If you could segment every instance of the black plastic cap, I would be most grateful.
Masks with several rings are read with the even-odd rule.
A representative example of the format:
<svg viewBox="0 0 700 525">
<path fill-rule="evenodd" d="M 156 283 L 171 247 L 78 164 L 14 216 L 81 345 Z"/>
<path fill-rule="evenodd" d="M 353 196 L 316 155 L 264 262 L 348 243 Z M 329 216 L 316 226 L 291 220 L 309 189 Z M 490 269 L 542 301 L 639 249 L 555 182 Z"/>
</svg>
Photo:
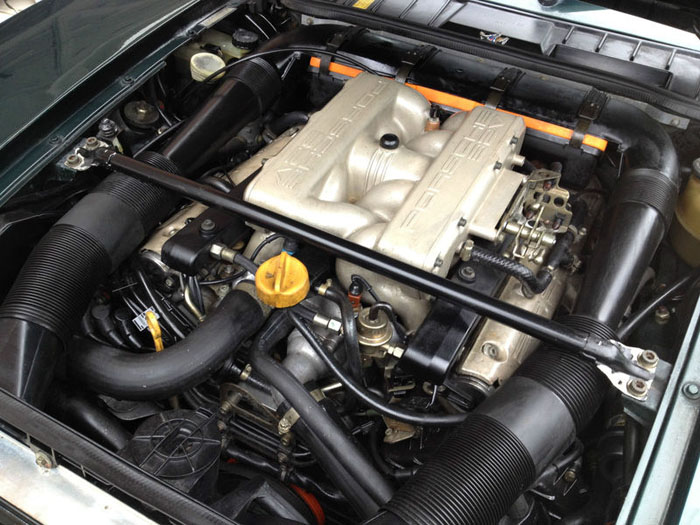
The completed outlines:
<svg viewBox="0 0 700 525">
<path fill-rule="evenodd" d="M 385 133 L 380 139 L 380 146 L 384 149 L 393 150 L 399 148 L 400 142 L 398 136 L 392 133 Z"/>
</svg>

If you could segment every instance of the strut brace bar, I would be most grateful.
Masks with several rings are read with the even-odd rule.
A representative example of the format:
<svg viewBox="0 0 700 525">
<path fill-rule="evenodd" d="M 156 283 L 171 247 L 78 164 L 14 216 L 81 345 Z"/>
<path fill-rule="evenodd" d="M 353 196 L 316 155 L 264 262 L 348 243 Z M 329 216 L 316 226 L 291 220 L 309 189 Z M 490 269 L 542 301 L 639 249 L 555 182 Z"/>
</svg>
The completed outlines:
<svg viewBox="0 0 700 525">
<path fill-rule="evenodd" d="M 100 148 L 94 151 L 93 163 L 102 165 L 160 186 L 193 200 L 240 215 L 251 222 L 309 244 L 342 259 L 410 286 L 428 294 L 470 309 L 477 313 L 509 326 L 549 344 L 574 352 L 580 353 L 599 364 L 644 380 L 652 380 L 653 373 L 637 364 L 636 357 L 641 350 L 625 346 L 618 341 L 604 339 L 594 334 L 580 332 L 560 323 L 543 317 L 495 298 L 467 288 L 457 283 L 297 221 L 288 218 L 202 184 L 160 169 L 107 148 Z"/>
</svg>

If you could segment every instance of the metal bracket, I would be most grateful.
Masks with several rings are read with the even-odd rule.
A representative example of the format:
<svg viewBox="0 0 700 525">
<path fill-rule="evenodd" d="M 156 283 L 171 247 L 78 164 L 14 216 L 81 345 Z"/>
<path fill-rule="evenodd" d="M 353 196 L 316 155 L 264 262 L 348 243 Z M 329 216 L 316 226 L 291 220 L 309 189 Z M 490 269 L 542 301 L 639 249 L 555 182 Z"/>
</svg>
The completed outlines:
<svg viewBox="0 0 700 525">
<path fill-rule="evenodd" d="M 500 103 L 503 95 L 511 85 L 517 81 L 523 73 L 522 71 L 516 68 L 506 68 L 497 76 L 490 88 L 490 93 L 485 103 L 485 106 L 492 109 L 496 109 Z"/>
<path fill-rule="evenodd" d="M 577 115 L 579 119 L 577 123 L 572 136 L 570 140 L 569 145 L 577 149 L 581 147 L 586 134 L 592 122 L 596 120 L 599 116 L 608 99 L 606 94 L 594 88 L 592 88 L 586 95 L 579 108 Z"/>
<path fill-rule="evenodd" d="M 656 370 L 659 360 L 655 352 L 634 347 L 630 347 L 616 341 L 609 340 L 619 350 L 615 358 L 596 359 L 597 368 L 607 377 L 613 386 L 624 394 L 638 400 L 643 401 L 647 399 L 649 391 L 655 378 Z"/>
<path fill-rule="evenodd" d="M 334 54 L 344 43 L 344 42 L 358 34 L 360 32 L 364 30 L 364 28 L 353 26 L 345 30 L 337 33 L 330 39 L 326 45 L 326 50 Z M 330 67 L 333 57 L 330 53 L 325 53 L 321 56 L 319 68 L 319 77 L 325 77 L 330 75 Z"/>
<path fill-rule="evenodd" d="M 395 76 L 395 80 L 402 83 L 405 83 L 410 73 L 415 66 L 416 65 L 430 54 L 436 50 L 435 46 L 427 45 L 423 45 L 418 48 L 411 49 L 404 54 L 401 60 L 401 64 Z"/>
<path fill-rule="evenodd" d="M 71 170 L 78 171 L 85 171 L 96 165 L 101 164 L 101 162 L 97 161 L 94 156 L 94 152 L 99 148 L 110 148 L 112 145 L 95 137 L 89 137 L 82 140 L 76 148 L 59 161 L 60 165 Z"/>
</svg>

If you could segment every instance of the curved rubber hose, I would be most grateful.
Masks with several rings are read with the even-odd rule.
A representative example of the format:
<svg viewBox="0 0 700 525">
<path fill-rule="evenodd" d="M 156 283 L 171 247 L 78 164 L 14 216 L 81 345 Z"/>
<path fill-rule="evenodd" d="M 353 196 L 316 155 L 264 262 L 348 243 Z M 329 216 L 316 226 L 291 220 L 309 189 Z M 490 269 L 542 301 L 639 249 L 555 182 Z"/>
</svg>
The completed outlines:
<svg viewBox="0 0 700 525">
<path fill-rule="evenodd" d="M 334 287 L 328 287 L 324 293 L 323 296 L 337 304 L 341 312 L 341 319 L 343 326 L 343 332 L 347 363 L 351 373 L 355 380 L 364 383 L 363 377 L 358 335 L 353 308 L 347 296 Z"/>
<path fill-rule="evenodd" d="M 68 370 L 73 378 L 89 389 L 121 399 L 140 400 L 153 400 L 164 399 L 199 384 L 214 374 L 230 354 L 261 327 L 264 317 L 258 302 L 245 292 L 234 290 L 227 295 L 216 310 L 196 329 L 183 340 L 159 352 L 139 354 L 101 345 L 89 340 L 80 340 L 70 351 L 68 357 Z"/>
<path fill-rule="evenodd" d="M 383 504 L 391 498 L 393 492 L 389 484 L 376 470 L 372 463 L 337 425 L 333 420 L 313 398 L 303 385 L 298 382 L 286 369 L 263 352 L 254 351 L 251 356 L 251 363 L 254 369 L 268 380 L 297 412 L 311 433 L 317 437 L 320 442 L 331 451 L 335 458 L 372 497 L 377 504 Z"/>
<path fill-rule="evenodd" d="M 107 410 L 103 403 L 95 396 L 91 397 L 82 392 L 77 391 L 65 385 L 57 385 L 51 392 L 48 403 L 48 411 L 53 415 L 88 437 L 116 452 L 122 449 L 128 442 L 132 436 L 115 416 Z"/>
<path fill-rule="evenodd" d="M 534 293 L 537 294 L 544 292 L 551 282 L 553 276 L 545 267 L 535 274 L 531 269 L 524 265 L 475 245 L 471 252 L 471 260 L 491 267 L 503 272 L 516 278 Z"/>
<path fill-rule="evenodd" d="M 467 419 L 468 414 L 453 414 L 445 415 L 423 414 L 390 405 L 369 392 L 356 383 L 353 379 L 347 376 L 343 370 L 337 363 L 325 350 L 311 330 L 296 313 L 289 312 L 290 317 L 295 326 L 305 338 L 335 376 L 343 385 L 349 393 L 356 397 L 363 403 L 382 414 L 400 421 L 416 425 L 427 426 L 439 426 L 454 425 L 462 423 Z"/>
</svg>

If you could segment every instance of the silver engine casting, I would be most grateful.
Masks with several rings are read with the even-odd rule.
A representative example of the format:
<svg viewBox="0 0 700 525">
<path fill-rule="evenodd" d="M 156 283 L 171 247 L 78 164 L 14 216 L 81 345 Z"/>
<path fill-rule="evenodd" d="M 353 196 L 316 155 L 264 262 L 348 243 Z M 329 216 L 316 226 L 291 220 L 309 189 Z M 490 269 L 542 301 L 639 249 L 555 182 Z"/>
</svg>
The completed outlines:
<svg viewBox="0 0 700 525">
<path fill-rule="evenodd" d="M 332 233 L 438 275 L 445 276 L 464 242 L 472 235 L 494 241 L 504 223 L 503 217 L 523 181 L 523 176 L 509 169 L 525 161 L 519 154 L 525 130 L 523 118 L 483 107 L 453 115 L 438 130 L 426 131 L 431 104 L 418 92 L 398 82 L 369 74 L 362 74 L 346 83 L 343 89 L 299 131 L 279 153 L 267 159 L 261 171 L 246 189 L 245 200 Z M 348 285 L 353 274 L 359 274 L 369 281 L 383 300 L 391 302 L 410 330 L 417 327 L 429 310 L 428 298 L 411 289 L 343 261 L 337 261 L 337 273 L 344 285 Z"/>
</svg>

